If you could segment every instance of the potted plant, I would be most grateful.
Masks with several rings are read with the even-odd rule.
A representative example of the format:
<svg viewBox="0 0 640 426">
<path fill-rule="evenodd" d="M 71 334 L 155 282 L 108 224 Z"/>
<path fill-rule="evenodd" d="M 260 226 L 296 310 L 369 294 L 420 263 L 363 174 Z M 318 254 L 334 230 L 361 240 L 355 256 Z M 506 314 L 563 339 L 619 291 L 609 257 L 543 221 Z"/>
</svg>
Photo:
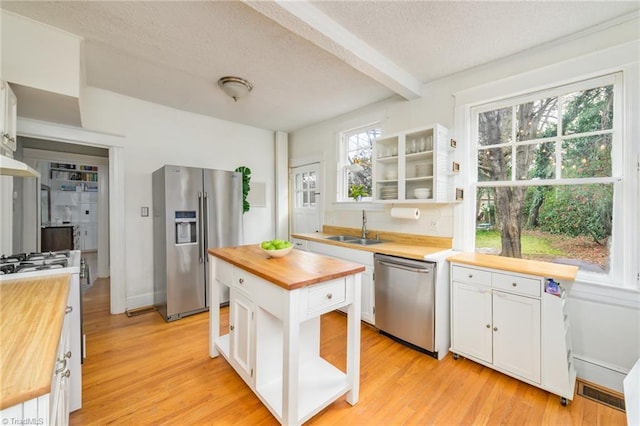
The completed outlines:
<svg viewBox="0 0 640 426">
<path fill-rule="evenodd" d="M 356 201 L 360 201 L 363 197 L 365 197 L 369 195 L 364 185 L 360 184 L 353 184 L 350 188 L 349 196 L 353 198 L 355 202 Z"/>
</svg>

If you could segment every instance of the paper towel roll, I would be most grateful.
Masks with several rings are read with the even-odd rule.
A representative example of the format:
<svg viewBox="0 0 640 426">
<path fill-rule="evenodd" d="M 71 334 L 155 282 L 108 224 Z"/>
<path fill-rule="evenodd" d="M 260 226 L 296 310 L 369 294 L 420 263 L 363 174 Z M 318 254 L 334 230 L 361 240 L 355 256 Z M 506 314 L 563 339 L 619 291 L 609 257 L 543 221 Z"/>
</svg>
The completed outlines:
<svg viewBox="0 0 640 426">
<path fill-rule="evenodd" d="M 419 219 L 420 215 L 420 210 L 417 208 L 409 208 L 393 207 L 391 210 L 391 217 L 395 218 L 406 219 L 411 219 L 415 220 Z"/>
</svg>

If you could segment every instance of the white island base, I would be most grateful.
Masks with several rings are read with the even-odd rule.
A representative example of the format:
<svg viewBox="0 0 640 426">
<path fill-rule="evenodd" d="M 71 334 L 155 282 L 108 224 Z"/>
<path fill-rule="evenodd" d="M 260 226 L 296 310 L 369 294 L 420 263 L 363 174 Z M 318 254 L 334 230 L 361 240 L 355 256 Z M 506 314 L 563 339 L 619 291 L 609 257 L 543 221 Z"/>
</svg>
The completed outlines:
<svg viewBox="0 0 640 426">
<path fill-rule="evenodd" d="M 348 404 L 356 405 L 359 393 L 360 295 L 361 276 L 360 271 L 336 278 L 330 274 L 328 279 L 311 285 L 286 287 L 281 283 L 275 284 L 226 261 L 210 255 L 211 288 L 210 329 L 210 357 L 222 354 L 279 422 L 285 425 L 300 425 L 345 394 Z M 320 357 L 320 315 L 342 307 L 347 307 L 347 354 L 346 373 Z M 230 287 L 229 334 L 220 335 L 219 294 L 221 284 Z M 303 256 L 306 262 L 294 262 L 308 265 L 310 256 L 325 257 L 294 250 L 296 256 Z M 276 262 L 283 259 L 267 259 Z"/>
</svg>

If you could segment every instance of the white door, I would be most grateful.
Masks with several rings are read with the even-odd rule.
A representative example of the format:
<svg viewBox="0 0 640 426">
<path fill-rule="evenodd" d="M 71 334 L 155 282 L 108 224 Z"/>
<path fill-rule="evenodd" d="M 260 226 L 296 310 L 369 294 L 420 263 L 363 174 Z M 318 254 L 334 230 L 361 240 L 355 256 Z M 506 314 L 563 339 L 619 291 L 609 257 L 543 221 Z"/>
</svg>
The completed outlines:
<svg viewBox="0 0 640 426">
<path fill-rule="evenodd" d="M 540 300 L 499 292 L 493 292 L 493 362 L 495 366 L 540 384 L 540 340 L 541 336 L 540 327 Z M 557 325 L 562 328 L 562 323 Z"/>
<path fill-rule="evenodd" d="M 453 282 L 452 305 L 452 351 L 471 356 L 486 362 L 492 362 L 492 328 L 491 288 Z"/>
<path fill-rule="evenodd" d="M 321 192 L 320 163 L 313 163 L 306 165 L 292 168 L 293 217 L 292 224 L 292 233 L 307 233 L 320 232 L 322 225 L 321 208 Z"/>
<path fill-rule="evenodd" d="M 230 300 L 230 361 L 238 373 L 247 383 L 251 385 L 253 376 L 252 372 L 253 364 L 252 356 L 253 352 L 253 309 L 252 302 L 244 295 L 232 288 Z"/>
</svg>

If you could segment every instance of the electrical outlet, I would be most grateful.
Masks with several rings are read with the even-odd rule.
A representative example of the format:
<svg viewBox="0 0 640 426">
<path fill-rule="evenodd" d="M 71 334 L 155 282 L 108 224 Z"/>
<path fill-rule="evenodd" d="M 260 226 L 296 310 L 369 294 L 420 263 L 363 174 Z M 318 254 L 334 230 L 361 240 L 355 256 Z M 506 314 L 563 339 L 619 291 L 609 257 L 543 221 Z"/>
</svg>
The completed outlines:
<svg viewBox="0 0 640 426">
<path fill-rule="evenodd" d="M 437 219 L 430 219 L 428 223 L 428 229 L 432 231 L 437 231 L 439 227 L 439 224 Z"/>
</svg>

